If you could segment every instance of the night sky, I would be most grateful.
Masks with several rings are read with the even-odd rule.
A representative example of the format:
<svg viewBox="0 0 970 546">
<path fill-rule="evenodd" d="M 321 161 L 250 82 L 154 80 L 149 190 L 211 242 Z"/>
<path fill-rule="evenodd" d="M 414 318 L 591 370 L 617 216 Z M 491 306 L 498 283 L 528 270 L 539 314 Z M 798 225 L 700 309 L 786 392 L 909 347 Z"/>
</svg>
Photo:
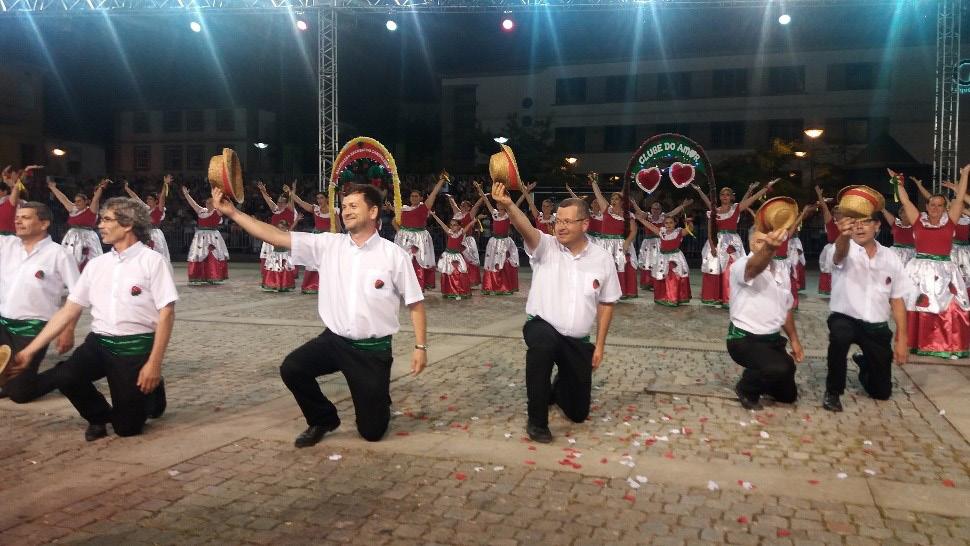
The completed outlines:
<svg viewBox="0 0 970 546">
<path fill-rule="evenodd" d="M 545 11 L 514 14 L 518 26 L 511 34 L 500 31 L 501 14 L 398 14 L 399 31 L 392 33 L 385 30 L 386 13 L 340 15 L 339 54 L 341 120 L 374 137 L 392 142 L 407 131 L 396 122 L 401 101 L 437 101 L 440 75 L 482 72 L 520 71 L 561 62 L 677 57 L 706 51 L 727 54 L 811 48 L 862 47 L 934 43 L 936 6 L 931 2 L 907 3 L 903 8 L 805 8 L 791 12 L 793 23 L 784 28 L 777 23 L 778 11 L 765 16 L 763 9 L 656 10 Z M 0 17 L 0 46 L 5 59 L 28 62 L 48 69 L 47 130 L 53 136 L 111 143 L 113 111 L 130 108 L 253 106 L 278 110 L 283 141 L 316 149 L 316 32 L 314 15 L 308 12 L 309 32 L 297 32 L 287 14 L 243 14 L 207 13 L 203 34 L 188 31 L 189 15 L 99 15 Z M 761 47 L 763 21 L 767 31 Z"/>
</svg>

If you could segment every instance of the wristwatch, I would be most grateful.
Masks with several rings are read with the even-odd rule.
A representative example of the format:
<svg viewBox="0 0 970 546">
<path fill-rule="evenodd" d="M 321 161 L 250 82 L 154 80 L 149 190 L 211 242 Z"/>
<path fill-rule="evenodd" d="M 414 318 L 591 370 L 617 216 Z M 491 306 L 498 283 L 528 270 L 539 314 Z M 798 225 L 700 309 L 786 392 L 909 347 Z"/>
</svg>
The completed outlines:
<svg viewBox="0 0 970 546">
<path fill-rule="evenodd" d="M 414 347 L 416 349 L 427 351 L 428 347 L 426 344 L 415 344 Z"/>
</svg>

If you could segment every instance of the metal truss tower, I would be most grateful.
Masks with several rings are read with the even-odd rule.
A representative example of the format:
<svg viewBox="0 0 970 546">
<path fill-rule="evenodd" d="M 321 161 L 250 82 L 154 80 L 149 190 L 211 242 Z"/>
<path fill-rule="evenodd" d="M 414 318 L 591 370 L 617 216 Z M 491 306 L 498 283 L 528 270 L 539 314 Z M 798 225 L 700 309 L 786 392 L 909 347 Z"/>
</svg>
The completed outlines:
<svg viewBox="0 0 970 546">
<path fill-rule="evenodd" d="M 943 180 L 955 181 L 958 173 L 957 159 L 959 131 L 959 96 L 957 67 L 960 60 L 960 38 L 961 0 L 938 0 L 935 103 L 934 114 L 934 137 L 933 182 L 934 191 L 939 193 Z"/>
<path fill-rule="evenodd" d="M 327 184 L 327 178 L 330 174 L 333 162 L 339 149 L 338 134 L 339 110 L 338 106 L 337 35 L 337 10 L 333 8 L 323 8 L 318 11 L 318 123 L 318 162 L 319 170 L 318 189 L 323 190 Z"/>
</svg>

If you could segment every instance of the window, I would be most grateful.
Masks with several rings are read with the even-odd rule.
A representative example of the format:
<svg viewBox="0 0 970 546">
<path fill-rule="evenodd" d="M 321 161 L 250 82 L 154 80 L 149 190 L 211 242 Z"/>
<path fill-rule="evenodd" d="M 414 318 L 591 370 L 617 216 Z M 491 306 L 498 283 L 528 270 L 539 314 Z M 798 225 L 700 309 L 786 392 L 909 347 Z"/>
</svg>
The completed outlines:
<svg viewBox="0 0 970 546">
<path fill-rule="evenodd" d="M 534 104 L 533 98 L 529 97 L 525 97 L 522 101 L 521 105 L 523 109 L 527 109 L 531 108 Z"/>
<path fill-rule="evenodd" d="M 690 73 L 686 72 L 658 74 L 657 81 L 657 99 L 662 100 L 685 99 L 690 98 L 691 92 L 691 82 Z"/>
<path fill-rule="evenodd" d="M 133 147 L 133 162 L 134 170 L 139 171 L 150 171 L 152 167 L 151 147 L 147 145 L 139 145 Z"/>
<path fill-rule="evenodd" d="M 844 143 L 850 145 L 854 145 L 867 144 L 870 139 L 870 124 L 868 118 L 850 118 L 844 120 Z"/>
<path fill-rule="evenodd" d="M 567 79 L 557 79 L 556 84 L 556 103 L 561 105 L 568 104 L 580 104 L 586 102 L 587 91 L 586 84 L 586 78 L 569 78 Z"/>
<path fill-rule="evenodd" d="M 235 125 L 234 110 L 217 110 L 216 115 L 216 130 L 222 132 L 230 132 L 235 131 Z"/>
<path fill-rule="evenodd" d="M 186 131 L 191 132 L 200 132 L 204 131 L 204 112 L 200 110 L 191 110 L 186 112 Z"/>
<path fill-rule="evenodd" d="M 204 156 L 204 146 L 200 145 L 190 145 L 186 147 L 186 170 L 202 170 L 206 168 Z"/>
<path fill-rule="evenodd" d="M 748 95 L 748 73 L 746 69 L 724 69 L 722 70 L 714 70 L 712 74 L 712 96 L 717 97 L 739 97 Z"/>
<path fill-rule="evenodd" d="M 798 142 L 802 141 L 804 125 L 803 119 L 795 119 L 793 120 L 773 120 L 768 122 L 768 141 L 772 142 L 777 139 L 786 142 Z"/>
<path fill-rule="evenodd" d="M 163 159 L 164 169 L 167 171 L 180 171 L 183 167 L 183 148 L 179 145 L 170 145 L 165 146 Z"/>
<path fill-rule="evenodd" d="M 149 117 L 147 112 L 134 112 L 132 119 L 132 132 L 142 134 L 150 133 L 150 126 Z"/>
<path fill-rule="evenodd" d="M 714 149 L 738 149 L 744 147 L 745 127 L 744 122 L 740 121 L 733 121 L 729 122 L 715 122 L 711 124 L 710 148 Z"/>
<path fill-rule="evenodd" d="M 636 147 L 636 126 L 606 126 L 604 133 L 604 141 L 603 152 L 632 152 Z"/>
<path fill-rule="evenodd" d="M 860 90 L 883 88 L 888 87 L 888 77 L 880 78 L 879 67 L 876 63 L 847 63 L 829 65 L 827 87 L 829 91 Z"/>
<path fill-rule="evenodd" d="M 636 78 L 628 75 L 618 75 L 616 76 L 607 76 L 605 83 L 605 102 L 626 102 L 635 100 L 636 86 Z"/>
<path fill-rule="evenodd" d="M 787 66 L 785 67 L 771 67 L 768 71 L 768 94 L 780 95 L 785 94 L 797 94 L 805 92 L 805 66 Z"/>
<path fill-rule="evenodd" d="M 558 148 L 568 153 L 575 153 L 584 152 L 586 147 L 586 141 L 585 127 L 560 127 L 555 129 L 555 142 Z"/>
<path fill-rule="evenodd" d="M 165 111 L 163 114 L 163 130 L 168 133 L 175 132 L 182 132 L 182 111 Z"/>
</svg>

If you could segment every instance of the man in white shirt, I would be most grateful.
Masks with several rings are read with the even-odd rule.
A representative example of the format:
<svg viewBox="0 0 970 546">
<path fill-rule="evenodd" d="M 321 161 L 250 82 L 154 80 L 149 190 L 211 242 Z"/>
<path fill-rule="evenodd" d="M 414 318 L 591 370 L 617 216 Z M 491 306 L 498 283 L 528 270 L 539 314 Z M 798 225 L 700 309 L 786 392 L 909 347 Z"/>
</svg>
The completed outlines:
<svg viewBox="0 0 970 546">
<path fill-rule="evenodd" d="M 89 423 L 84 437 L 91 442 L 107 435 L 106 424 L 110 422 L 116 434 L 124 437 L 140 434 L 148 417 L 159 415 L 165 404 L 161 383 L 161 367 L 174 322 L 174 305 L 178 298 L 170 264 L 163 256 L 146 246 L 152 228 L 149 213 L 142 204 L 132 199 L 119 197 L 107 200 L 100 214 L 99 229 L 103 243 L 113 246 L 112 251 L 90 260 L 71 292 L 66 302 L 31 343 L 16 356 L 16 364 L 21 366 L 70 324 L 76 321 L 85 307 L 90 307 L 92 317 L 91 332 L 66 362 L 57 368 L 57 386 Z M 107 377 L 112 400 L 110 406 L 92 382 Z"/>
<path fill-rule="evenodd" d="M 727 349 L 733 360 L 745 369 L 735 389 L 739 401 L 745 409 L 761 409 L 760 397 L 765 394 L 782 403 L 794 403 L 798 396 L 795 380 L 795 362 L 801 362 L 804 356 L 795 325 L 792 311 L 793 299 L 789 269 L 773 259 L 777 248 L 787 239 L 787 230 L 783 228 L 766 233 L 753 232 L 750 241 L 751 253 L 733 263 L 730 272 L 730 321 L 727 338 Z M 785 350 L 789 340 L 791 344 L 792 356 Z M 781 334 L 782 329 L 788 337 L 788 341 Z"/>
<path fill-rule="evenodd" d="M 838 222 L 840 233 L 829 265 L 832 269 L 832 289 L 830 302 L 828 362 L 828 371 L 823 406 L 826 410 L 838 412 L 843 410 L 840 398 L 846 388 L 847 356 L 851 344 L 857 344 L 863 352 L 852 355 L 859 368 L 859 381 L 870 397 L 882 401 L 891 397 L 891 364 L 894 357 L 899 366 L 906 363 L 908 355 L 905 296 L 912 287 L 899 256 L 875 240 L 879 227 L 879 218 L 872 217 L 862 219 L 844 218 Z M 896 325 L 896 341 L 887 323 L 891 315 Z"/>
<path fill-rule="evenodd" d="M 75 261 L 68 252 L 50 238 L 47 231 L 51 222 L 51 210 L 41 202 L 21 202 L 15 214 L 15 237 L 0 237 L 0 344 L 10 345 L 15 354 L 29 344 L 61 306 L 65 288 L 72 290 L 80 274 Z M 37 351 L 24 368 L 9 367 L 0 377 L 3 393 L 16 403 L 26 403 L 55 390 L 54 369 L 38 375 L 38 370 L 47 350 L 46 345 Z M 63 330 L 56 343 L 57 352 L 62 355 L 74 346 L 74 323 Z"/>
<path fill-rule="evenodd" d="M 369 185 L 350 186 L 342 198 L 341 217 L 347 233 L 304 233 L 283 231 L 237 210 L 216 187 L 212 192 L 214 206 L 251 235 L 276 247 L 289 248 L 294 262 L 315 266 L 321 276 L 317 311 L 327 330 L 289 354 L 280 367 L 281 379 L 294 396 L 309 427 L 295 439 L 295 447 L 302 448 L 314 445 L 341 424 L 336 408 L 322 393 L 316 377 L 340 372 L 346 377 L 355 408 L 357 431 L 367 441 L 378 441 L 383 437 L 389 424 L 391 399 L 389 393 L 390 373 L 392 361 L 391 338 L 400 328 L 398 317 L 401 300 L 409 308 L 416 340 L 411 362 L 412 373 L 419 374 L 427 364 L 426 322 L 422 291 L 408 253 L 392 242 L 380 237 L 377 226 L 382 200 L 379 190 Z"/>
<path fill-rule="evenodd" d="M 587 420 L 590 408 L 592 371 L 600 366 L 604 355 L 606 339 L 615 303 L 622 295 L 612 257 L 602 248 L 589 242 L 586 234 L 589 224 L 590 212 L 587 203 L 580 199 L 566 199 L 559 204 L 555 222 L 555 236 L 544 233 L 534 227 L 527 216 L 515 206 L 502 183 L 493 183 L 491 194 L 496 203 L 504 206 L 510 216 L 511 224 L 522 236 L 525 249 L 531 260 L 532 281 L 526 307 L 528 318 L 523 328 L 523 336 L 528 348 L 526 358 L 526 382 L 528 402 L 527 434 L 535 441 L 549 444 L 553 439 L 548 426 L 548 406 L 555 402 L 570 420 L 578 423 Z M 595 345 L 590 343 L 589 336 L 594 320 L 598 326 Z M 550 378 L 554 365 L 558 373 L 550 385 Z"/>
</svg>

